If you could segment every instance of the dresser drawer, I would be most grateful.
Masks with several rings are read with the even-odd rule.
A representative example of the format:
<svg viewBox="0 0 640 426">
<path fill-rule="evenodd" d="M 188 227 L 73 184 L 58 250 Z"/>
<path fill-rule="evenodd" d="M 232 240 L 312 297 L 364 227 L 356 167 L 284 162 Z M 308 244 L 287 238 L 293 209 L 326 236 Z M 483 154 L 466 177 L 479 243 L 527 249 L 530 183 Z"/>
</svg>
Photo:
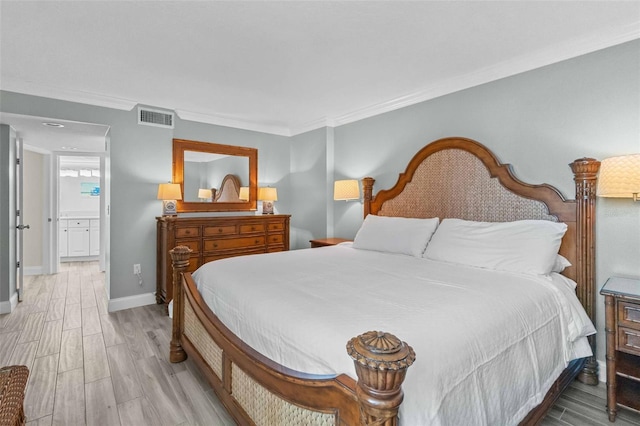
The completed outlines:
<svg viewBox="0 0 640 426">
<path fill-rule="evenodd" d="M 280 222 L 270 222 L 272 223 L 268 223 L 268 231 L 281 231 L 285 229 L 284 223 Z"/>
<path fill-rule="evenodd" d="M 175 237 L 177 238 L 194 237 L 200 236 L 200 227 L 177 227 L 175 230 Z"/>
<path fill-rule="evenodd" d="M 204 263 L 205 263 L 225 258 L 234 257 L 253 254 L 261 254 L 265 253 L 264 249 L 260 248 L 254 249 L 248 249 L 241 252 L 225 253 L 208 255 L 204 257 Z"/>
<path fill-rule="evenodd" d="M 237 233 L 237 229 L 236 225 L 221 225 L 219 226 L 205 226 L 204 231 L 204 236 L 225 235 L 234 235 Z"/>
<path fill-rule="evenodd" d="M 176 244 L 180 246 L 186 246 L 190 248 L 192 250 L 193 254 L 196 254 L 200 252 L 200 241 L 198 240 L 180 240 L 176 241 Z"/>
<path fill-rule="evenodd" d="M 240 226 L 240 234 L 259 233 L 264 233 L 265 229 L 265 228 L 264 224 L 245 224 Z"/>
<path fill-rule="evenodd" d="M 620 351 L 640 356 L 640 330 L 634 330 L 619 326 L 618 330 L 617 349 Z"/>
<path fill-rule="evenodd" d="M 204 252 L 211 251 L 224 250 L 256 246 L 265 246 L 265 236 L 256 236 L 254 237 L 245 237 L 230 239 L 226 239 L 204 240 Z"/>
<path fill-rule="evenodd" d="M 640 303 L 634 303 L 620 300 L 618 303 L 618 321 L 620 325 L 626 327 L 637 330 L 640 330 Z"/>
<path fill-rule="evenodd" d="M 282 244 L 284 240 L 284 236 L 281 234 L 274 234 L 272 235 L 268 235 L 267 240 L 269 245 L 276 244 Z"/>
</svg>

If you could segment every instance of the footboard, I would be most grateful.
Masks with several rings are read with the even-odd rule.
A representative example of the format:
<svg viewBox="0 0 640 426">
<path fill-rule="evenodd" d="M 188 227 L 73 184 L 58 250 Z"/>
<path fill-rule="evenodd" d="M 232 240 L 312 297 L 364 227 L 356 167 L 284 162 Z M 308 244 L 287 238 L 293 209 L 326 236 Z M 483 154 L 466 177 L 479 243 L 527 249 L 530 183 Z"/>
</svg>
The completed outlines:
<svg viewBox="0 0 640 426">
<path fill-rule="evenodd" d="M 261 355 L 235 336 L 216 316 L 202 300 L 189 273 L 184 272 L 188 265 L 190 248 L 179 246 L 170 251 L 174 270 L 173 331 L 170 352 L 170 362 L 181 362 L 189 355 L 199 367 L 228 411 L 239 424 L 274 425 L 370 425 L 397 426 L 397 413 L 403 398 L 401 387 L 406 371 L 416 357 L 413 350 L 394 336 L 383 332 L 369 332 L 350 340 L 347 345 L 347 351 L 354 361 L 359 382 L 345 375 L 333 376 L 310 375 L 286 368 Z"/>
</svg>

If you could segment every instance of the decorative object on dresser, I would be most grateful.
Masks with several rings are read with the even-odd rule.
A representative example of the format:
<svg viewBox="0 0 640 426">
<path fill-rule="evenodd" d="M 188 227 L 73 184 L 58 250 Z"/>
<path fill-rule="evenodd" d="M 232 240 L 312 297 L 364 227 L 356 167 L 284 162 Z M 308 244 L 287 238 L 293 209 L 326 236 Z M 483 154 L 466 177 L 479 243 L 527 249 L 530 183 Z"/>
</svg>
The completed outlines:
<svg viewBox="0 0 640 426">
<path fill-rule="evenodd" d="M 611 277 L 606 282 L 600 292 L 605 298 L 606 361 L 607 369 L 607 406 L 610 422 L 615 421 L 618 405 L 640 411 L 640 279 L 634 279 Z"/>
<path fill-rule="evenodd" d="M 173 247 L 181 245 L 189 247 L 192 251 L 189 260 L 188 272 L 192 272 L 205 263 L 216 259 L 251 254 L 284 251 L 289 250 L 289 229 L 290 215 L 279 215 L 253 216 L 226 216 L 189 218 L 165 216 L 157 218 L 157 284 L 156 297 L 157 303 L 168 303 L 173 295 L 171 262 L 169 252 Z"/>
<path fill-rule="evenodd" d="M 262 201 L 262 214 L 274 214 L 274 202 L 278 200 L 277 193 L 277 189 L 273 187 L 259 187 L 258 194 L 258 199 Z"/>
<path fill-rule="evenodd" d="M 343 242 L 347 242 L 351 241 L 351 240 L 340 238 L 324 238 L 322 239 L 313 239 L 309 241 L 311 245 L 311 248 L 316 248 L 336 245 L 341 243 Z"/>
<path fill-rule="evenodd" d="M 595 192 L 599 162 L 591 158 L 581 158 L 570 164 L 574 175 L 576 200 L 567 200 L 554 188 L 548 185 L 528 185 L 514 176 L 509 165 L 501 164 L 493 153 L 477 142 L 463 138 L 453 137 L 435 141 L 421 149 L 411 160 L 393 188 L 373 194 L 373 178 L 363 178 L 364 214 L 410 218 L 456 218 L 470 221 L 503 222 L 526 220 L 544 220 L 564 223 L 567 227 L 558 252 L 572 263 L 561 274 L 575 281 L 577 297 L 592 322 L 594 318 L 595 291 L 594 286 L 595 253 L 594 248 Z M 397 425 L 397 409 L 402 401 L 402 392 L 396 392 L 401 383 L 380 380 L 371 382 L 358 371 L 358 382 L 342 368 L 339 373 L 319 375 L 292 370 L 255 350 L 232 331 L 205 302 L 191 274 L 186 271 L 191 250 L 187 246 L 173 249 L 175 270 L 173 331 L 170 352 L 170 362 L 180 362 L 188 355 L 193 359 L 236 421 L 241 424 L 263 421 L 267 413 L 276 412 L 284 418 L 304 417 L 308 424 L 374 424 Z M 583 369 L 587 359 L 579 358 L 571 361 L 559 375 L 553 374 L 554 381 L 533 399 L 525 397 L 526 406 L 519 405 L 520 425 L 538 425 L 560 394 L 577 375 L 589 383 L 597 383 L 597 369 Z M 236 266 L 232 259 L 224 262 L 214 262 L 208 265 L 210 271 L 226 269 L 228 281 L 219 282 L 221 288 L 233 288 Z M 360 317 L 358 313 L 376 314 L 367 303 L 356 297 L 350 307 L 352 318 Z M 513 368 L 518 377 L 533 376 L 538 370 L 523 365 Z M 401 348 L 399 339 L 381 332 L 377 336 L 391 343 L 387 349 Z M 407 380 L 427 387 L 433 378 L 420 375 Z M 357 249 L 337 246 L 322 250 L 324 254 L 340 257 L 336 251 Z M 291 264 L 308 255 L 308 251 L 291 252 Z M 484 410 L 493 409 L 493 414 L 502 414 L 501 399 Z M 433 326 L 439 332 L 448 332 L 451 324 L 446 321 Z M 273 260 L 256 256 L 250 260 L 269 266 Z M 589 343 L 581 336 L 581 353 L 588 353 Z M 415 395 L 414 403 L 424 396 L 406 391 L 405 402 Z M 362 270 L 348 270 L 355 275 L 373 271 L 362 264 Z M 370 406 L 378 407 L 374 420 L 368 417 Z M 284 339 L 299 353 L 298 341 Z M 536 349 L 556 351 L 556 345 L 542 346 Z M 446 413 L 458 416 L 466 406 Z M 447 348 L 438 348 L 434 353 L 447 355 Z M 482 412 L 474 412 L 476 419 L 487 419 Z M 556 366 L 559 372 L 566 364 L 563 358 Z M 198 274 L 198 278 L 207 276 L 206 266 Z M 293 304 L 291 312 L 297 312 L 303 305 Z M 376 387 L 363 394 L 362 385 Z M 399 261 L 408 257 L 390 254 Z M 364 334 L 359 339 L 370 340 L 370 334 Z M 384 358 L 387 354 L 381 351 L 376 355 Z M 490 336 L 503 334 L 501 329 Z M 313 352 L 307 358 L 316 359 Z M 396 288 L 389 286 L 389 294 Z"/>
<path fill-rule="evenodd" d="M 162 184 L 159 184 L 158 188 L 157 199 L 162 200 L 163 202 L 163 215 L 168 216 L 177 215 L 177 200 L 182 200 L 182 193 L 180 185 L 171 183 L 166 183 Z"/>
<path fill-rule="evenodd" d="M 640 154 L 627 155 L 608 158 L 602 161 L 598 184 L 597 195 L 602 197 L 623 198 L 631 198 L 635 201 L 640 201 Z"/>
<path fill-rule="evenodd" d="M 356 180 L 338 180 L 334 182 L 334 201 L 344 201 L 359 200 L 360 198 L 359 182 Z"/>
</svg>

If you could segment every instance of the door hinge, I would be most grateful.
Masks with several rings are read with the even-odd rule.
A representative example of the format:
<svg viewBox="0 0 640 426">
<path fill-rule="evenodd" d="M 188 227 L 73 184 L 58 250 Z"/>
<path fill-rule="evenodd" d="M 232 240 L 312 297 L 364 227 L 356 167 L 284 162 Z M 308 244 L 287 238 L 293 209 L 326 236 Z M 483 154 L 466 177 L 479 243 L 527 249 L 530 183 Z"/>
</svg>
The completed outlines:
<svg viewBox="0 0 640 426">
<path fill-rule="evenodd" d="M 20 261 L 17 261 L 16 266 L 18 268 L 20 268 Z"/>
<path fill-rule="evenodd" d="M 21 160 L 20 158 L 16 158 L 16 165 L 20 165 L 21 161 Z"/>
<path fill-rule="evenodd" d="M 16 212 L 16 216 L 20 216 L 20 211 L 19 208 Z"/>
</svg>

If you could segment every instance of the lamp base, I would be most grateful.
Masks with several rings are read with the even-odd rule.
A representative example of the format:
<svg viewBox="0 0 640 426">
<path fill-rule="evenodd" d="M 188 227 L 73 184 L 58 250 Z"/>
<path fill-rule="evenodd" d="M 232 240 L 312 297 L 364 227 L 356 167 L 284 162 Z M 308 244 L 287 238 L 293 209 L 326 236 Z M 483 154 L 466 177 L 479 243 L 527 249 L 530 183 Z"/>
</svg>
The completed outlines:
<svg viewBox="0 0 640 426">
<path fill-rule="evenodd" d="M 175 200 L 163 200 L 163 216 L 173 216 L 177 215 L 177 204 Z"/>
<path fill-rule="evenodd" d="M 262 214 L 274 214 L 273 202 L 271 201 L 263 201 L 262 204 Z"/>
</svg>

